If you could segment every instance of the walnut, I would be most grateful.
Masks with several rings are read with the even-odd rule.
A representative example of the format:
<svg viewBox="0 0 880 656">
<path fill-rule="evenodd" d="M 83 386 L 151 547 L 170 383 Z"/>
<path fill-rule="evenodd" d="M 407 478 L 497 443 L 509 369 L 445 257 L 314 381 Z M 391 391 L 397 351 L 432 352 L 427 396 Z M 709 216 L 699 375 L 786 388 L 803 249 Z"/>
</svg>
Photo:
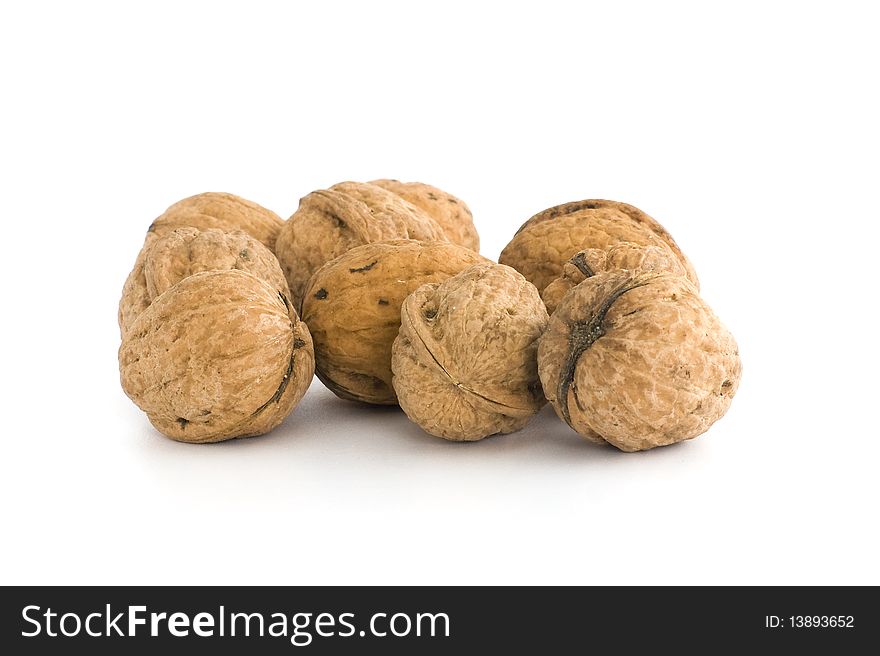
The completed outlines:
<svg viewBox="0 0 880 656">
<path fill-rule="evenodd" d="M 478 252 L 480 245 L 479 236 L 474 225 L 471 211 L 461 199 L 428 184 L 416 182 L 406 183 L 391 179 L 372 180 L 370 183 L 384 188 L 394 193 L 425 211 L 429 215 L 440 225 L 449 241 L 466 247 Z"/>
<path fill-rule="evenodd" d="M 342 398 L 377 404 L 395 404 L 398 400 L 392 387 L 391 350 L 400 326 L 401 306 L 406 296 L 423 284 L 442 281 L 475 263 L 488 261 L 471 250 L 448 242 L 423 242 L 411 240 L 393 240 L 364 245 L 352 249 L 323 266 L 310 280 L 302 305 L 302 318 L 308 325 L 315 342 L 316 373 L 328 388 Z"/>
<path fill-rule="evenodd" d="M 548 315 L 535 287 L 511 267 L 487 262 L 473 265 L 442 283 L 423 285 L 407 297 L 402 306 L 402 323 L 392 351 L 393 386 L 401 406 L 407 415 L 429 433 L 455 441 L 473 441 L 498 433 L 508 433 L 522 428 L 545 402 L 537 371 L 537 340 L 546 328 Z"/>
<path fill-rule="evenodd" d="M 311 381 L 314 368 L 313 346 L 309 332 L 283 294 L 249 273 L 233 270 L 203 272 L 188 276 L 157 297 L 150 306 L 139 315 L 124 338 L 118 354 L 123 391 L 141 408 L 159 431 L 172 439 L 188 442 L 211 442 L 266 433 L 280 423 L 300 401 Z"/>
<path fill-rule="evenodd" d="M 156 297 L 187 276 L 201 271 L 235 269 L 246 271 L 266 281 L 269 285 L 289 298 L 289 291 L 282 271 L 275 257 L 261 242 L 243 231 L 227 232 L 215 229 L 201 231 L 196 228 L 188 227 L 175 229 L 163 237 L 152 239 L 141 251 L 124 285 L 118 316 L 121 333 L 125 334 L 139 314 L 145 310 Z"/>
<path fill-rule="evenodd" d="M 679 258 L 669 248 L 654 246 L 639 246 L 630 242 L 622 242 L 609 248 L 607 252 L 600 249 L 588 249 L 580 251 L 564 264 L 562 275 L 547 286 L 541 295 L 549 313 L 553 312 L 561 299 L 568 291 L 587 278 L 601 272 L 623 269 L 629 270 L 666 271 L 681 276 L 687 276 L 687 271 Z"/>
<path fill-rule="evenodd" d="M 206 192 L 182 200 L 172 205 L 159 217 L 153 222 L 148 231 L 145 245 L 179 227 L 192 227 L 204 230 L 214 228 L 228 231 L 243 230 L 264 244 L 269 250 L 274 250 L 276 238 L 284 222 L 277 214 L 253 202 L 229 193 L 213 192 Z"/>
<path fill-rule="evenodd" d="M 642 450 L 690 439 L 703 433 L 727 411 L 740 381 L 741 364 L 734 339 L 687 279 L 664 272 L 612 271 L 590 277 L 570 291 L 561 301 L 539 343 L 538 366 L 544 392 L 559 416 L 581 435 L 593 441 L 609 443 L 624 451 Z"/>
<path fill-rule="evenodd" d="M 297 210 L 284 225 L 278 237 L 275 252 L 285 273 L 296 307 L 301 307 L 306 286 L 310 278 L 321 266 L 352 248 L 365 244 L 392 239 L 405 238 L 432 241 L 447 241 L 442 228 L 425 212 L 393 193 L 375 185 L 344 181 L 327 189 L 313 192 L 302 199 Z"/>
<path fill-rule="evenodd" d="M 579 251 L 590 248 L 606 250 L 619 242 L 631 242 L 641 246 L 668 247 L 681 261 L 691 282 L 698 286 L 698 279 L 689 261 L 666 230 L 651 217 L 631 205 L 607 200 L 584 200 L 565 204 L 547 209 L 530 218 L 519 230 L 500 255 L 499 262 L 511 266 L 519 271 L 542 292 L 546 286 L 562 274 L 563 265 Z"/>
</svg>

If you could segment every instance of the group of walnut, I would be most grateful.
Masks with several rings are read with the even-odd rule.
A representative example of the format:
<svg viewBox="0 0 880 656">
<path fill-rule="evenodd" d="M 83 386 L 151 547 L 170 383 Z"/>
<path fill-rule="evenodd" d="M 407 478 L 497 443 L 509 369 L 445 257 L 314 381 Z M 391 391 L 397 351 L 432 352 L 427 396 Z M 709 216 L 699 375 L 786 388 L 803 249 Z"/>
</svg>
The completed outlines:
<svg viewBox="0 0 880 656">
<path fill-rule="evenodd" d="M 741 365 L 735 340 L 699 295 L 696 272 L 667 231 L 651 217 L 626 203 L 589 199 L 553 207 L 530 218 L 502 251 L 497 264 L 479 255 L 479 238 L 466 203 L 427 184 L 380 180 L 368 183 L 345 182 L 308 194 L 287 222 L 261 206 L 231 194 L 207 192 L 175 203 L 154 221 L 124 287 L 118 314 L 122 340 L 119 356 L 122 387 L 160 432 L 176 440 L 203 443 L 266 433 L 281 423 L 303 397 L 315 373 L 338 397 L 371 404 L 397 405 L 428 433 L 451 440 L 471 441 L 520 429 L 549 401 L 561 419 L 586 439 L 634 452 L 690 439 L 702 433 L 726 412 L 740 380 Z"/>
</svg>

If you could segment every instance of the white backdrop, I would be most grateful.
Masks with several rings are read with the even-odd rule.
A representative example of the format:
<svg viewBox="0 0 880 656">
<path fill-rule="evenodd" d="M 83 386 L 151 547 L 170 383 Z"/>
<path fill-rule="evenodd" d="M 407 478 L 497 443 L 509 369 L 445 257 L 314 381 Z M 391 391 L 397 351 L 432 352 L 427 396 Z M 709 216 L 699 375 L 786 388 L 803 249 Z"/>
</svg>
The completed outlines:
<svg viewBox="0 0 880 656">
<path fill-rule="evenodd" d="M 436 3 L 20 3 L 0 9 L 0 177 L 3 189 L 2 441 L 0 583 L 289 583 L 755 583 L 879 583 L 877 520 L 878 480 L 876 269 L 880 135 L 877 72 L 880 50 L 870 3 L 482 3 L 445 1 Z M 740 341 L 744 379 L 728 415 L 696 441 L 640 454 L 625 454 L 583 442 L 546 408 L 524 431 L 474 444 L 453 444 L 425 435 L 397 410 L 365 408 L 338 400 L 316 380 L 299 408 L 270 436 L 209 446 L 183 445 L 161 437 L 122 392 L 118 382 L 116 309 L 120 290 L 151 220 L 177 199 L 208 189 L 238 193 L 289 217 L 302 195 L 340 181 L 382 177 L 427 181 L 464 198 L 473 210 L 486 255 L 494 259 L 519 225 L 544 207 L 588 197 L 631 202 L 663 222 L 697 266 L 705 297 Z"/>
</svg>

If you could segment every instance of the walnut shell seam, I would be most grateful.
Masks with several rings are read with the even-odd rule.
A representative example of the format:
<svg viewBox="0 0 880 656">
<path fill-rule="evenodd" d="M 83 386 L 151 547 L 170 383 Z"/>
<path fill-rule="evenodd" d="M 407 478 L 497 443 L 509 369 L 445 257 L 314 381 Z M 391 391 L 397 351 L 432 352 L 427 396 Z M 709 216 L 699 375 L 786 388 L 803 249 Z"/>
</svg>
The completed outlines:
<svg viewBox="0 0 880 656">
<path fill-rule="evenodd" d="M 421 326 L 421 322 L 414 319 L 409 312 L 408 304 L 404 303 L 402 320 L 407 323 L 408 330 L 418 338 L 418 342 L 413 342 L 413 347 L 427 355 L 430 359 L 424 361 L 432 362 L 436 367 L 454 386 L 472 396 L 475 401 L 487 411 L 494 412 L 516 418 L 523 418 L 532 416 L 535 412 L 533 408 L 520 407 L 508 405 L 492 399 L 480 393 L 471 387 L 464 383 L 437 359 L 430 345 L 434 344 L 436 350 L 435 340 Z"/>
</svg>

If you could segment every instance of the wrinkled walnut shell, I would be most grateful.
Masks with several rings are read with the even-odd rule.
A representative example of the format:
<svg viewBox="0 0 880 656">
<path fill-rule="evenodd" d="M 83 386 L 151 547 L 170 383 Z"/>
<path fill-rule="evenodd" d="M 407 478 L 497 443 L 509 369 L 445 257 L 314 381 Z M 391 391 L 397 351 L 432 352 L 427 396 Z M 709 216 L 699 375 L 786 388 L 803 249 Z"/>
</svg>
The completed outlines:
<svg viewBox="0 0 880 656">
<path fill-rule="evenodd" d="M 442 229 L 428 214 L 395 194 L 380 187 L 366 183 L 342 182 L 327 189 L 313 192 L 302 199 L 297 210 L 284 225 L 277 239 L 275 251 L 287 279 L 296 308 L 301 306 L 306 286 L 311 276 L 323 265 L 354 247 L 391 239 L 414 239 L 430 241 L 447 241 Z"/>
<path fill-rule="evenodd" d="M 289 291 L 282 271 L 275 257 L 262 243 L 243 231 L 227 232 L 215 229 L 201 231 L 196 228 L 177 228 L 164 236 L 153 240 L 142 249 L 124 285 L 118 316 L 121 333 L 125 334 L 140 313 L 148 307 L 154 299 L 185 277 L 202 271 L 235 269 L 248 272 L 266 281 L 269 285 L 289 298 Z"/>
<path fill-rule="evenodd" d="M 242 230 L 261 242 L 273 252 L 276 238 L 284 222 L 277 214 L 253 202 L 233 194 L 218 192 L 205 192 L 184 199 L 172 205 L 151 224 L 144 244 L 146 245 L 180 227 L 192 227 L 204 230 L 213 228 L 227 231 Z"/>
<path fill-rule="evenodd" d="M 314 368 L 313 346 L 308 330 L 283 295 L 258 278 L 241 270 L 203 272 L 188 276 L 159 296 L 135 321 L 119 349 L 120 376 L 124 391 L 146 414 L 158 431 L 173 439 L 188 442 L 211 442 L 266 433 L 282 422 L 301 399 L 310 384 Z"/>
<path fill-rule="evenodd" d="M 667 247 L 680 259 L 691 281 L 698 287 L 698 280 L 691 264 L 667 231 L 656 221 L 640 210 L 624 203 L 605 200 L 586 200 L 568 203 L 545 210 L 529 219 L 519 230 L 500 255 L 499 262 L 511 266 L 519 271 L 542 292 L 549 283 L 561 276 L 564 264 L 578 252 L 590 248 L 606 250 L 619 242 L 631 242 L 641 246 Z"/>
<path fill-rule="evenodd" d="M 598 274 L 585 280 L 565 296 L 550 319 L 548 328 L 538 345 L 538 367 L 545 395 L 561 418 L 585 438 L 598 442 L 607 442 L 624 451 L 642 450 L 690 439 L 703 433 L 726 412 L 740 382 L 741 364 L 734 338 L 700 297 L 695 287 L 683 277 L 657 272 L 619 271 Z"/>
<path fill-rule="evenodd" d="M 486 260 L 468 248 L 445 242 L 422 242 L 411 240 L 395 240 L 364 245 L 350 250 L 323 266 L 310 280 L 302 305 L 302 316 L 314 338 L 317 375 L 329 389 L 342 398 L 376 404 L 397 404 L 397 399 L 392 387 L 391 350 L 400 326 L 401 306 L 406 296 L 423 284 L 443 281 L 471 265 Z"/>
<path fill-rule="evenodd" d="M 440 189 L 424 183 L 414 182 L 403 182 L 392 179 L 371 180 L 370 184 L 376 185 L 394 193 L 423 210 L 439 224 L 449 241 L 479 252 L 480 242 L 471 211 L 462 200 Z"/>
<path fill-rule="evenodd" d="M 563 266 L 562 275 L 547 286 L 541 295 L 549 313 L 553 312 L 564 295 L 574 287 L 587 278 L 605 271 L 624 270 L 664 271 L 681 276 L 687 276 L 687 271 L 679 259 L 669 248 L 653 246 L 639 246 L 630 242 L 622 242 L 605 251 L 600 249 L 589 249 L 578 252 Z"/>
<path fill-rule="evenodd" d="M 393 385 L 402 408 L 409 418 L 433 435 L 459 441 L 473 441 L 498 433 L 508 433 L 522 428 L 545 402 L 537 371 L 537 340 L 546 328 L 548 315 L 535 287 L 512 268 L 492 263 L 482 263 L 471 266 L 442 283 L 421 286 L 405 299 L 402 309 L 402 323 L 392 351 Z"/>
</svg>

